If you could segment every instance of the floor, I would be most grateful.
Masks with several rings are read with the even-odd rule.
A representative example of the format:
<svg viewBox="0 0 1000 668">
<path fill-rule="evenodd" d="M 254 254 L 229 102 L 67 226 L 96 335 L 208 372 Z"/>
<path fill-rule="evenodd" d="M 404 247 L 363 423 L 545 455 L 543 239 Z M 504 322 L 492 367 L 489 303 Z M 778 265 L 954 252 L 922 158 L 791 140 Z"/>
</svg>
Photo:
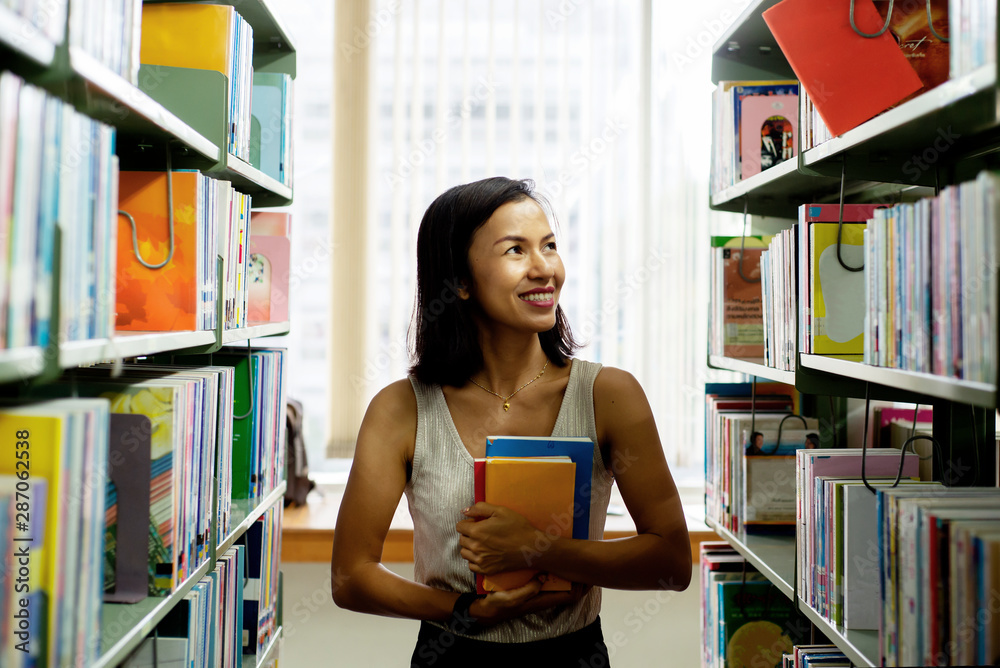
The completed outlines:
<svg viewBox="0 0 1000 668">
<path fill-rule="evenodd" d="M 329 565 L 320 563 L 287 563 L 282 566 L 284 573 L 284 640 L 280 650 L 280 668 L 302 668 L 320 666 L 343 668 L 384 668 L 408 666 L 419 622 L 365 615 L 341 610 L 331 600 Z M 605 590 L 601 618 L 613 668 L 651 668 L 655 666 L 698 666 L 701 645 L 698 572 L 696 568 L 691 586 L 685 592 L 633 592 Z M 386 564 L 395 573 L 413 579 L 413 563 Z"/>
</svg>

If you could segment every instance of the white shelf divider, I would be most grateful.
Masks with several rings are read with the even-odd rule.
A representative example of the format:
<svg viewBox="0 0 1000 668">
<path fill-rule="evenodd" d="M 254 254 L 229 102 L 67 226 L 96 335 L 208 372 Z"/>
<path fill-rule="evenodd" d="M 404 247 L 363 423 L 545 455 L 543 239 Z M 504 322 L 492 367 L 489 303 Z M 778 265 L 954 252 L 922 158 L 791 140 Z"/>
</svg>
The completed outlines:
<svg viewBox="0 0 1000 668">
<path fill-rule="evenodd" d="M 713 368 L 732 371 L 754 376 L 768 380 L 795 386 L 795 372 L 776 369 L 764 365 L 762 359 L 752 360 L 726 357 L 715 355 L 709 355 L 709 366 Z"/>
<path fill-rule="evenodd" d="M 996 386 L 991 384 L 962 380 L 924 373 L 884 367 L 878 367 L 858 362 L 811 354 L 800 354 L 800 363 L 802 367 L 837 375 L 957 402 L 992 408 L 996 406 Z"/>
<path fill-rule="evenodd" d="M 105 338 L 63 343 L 60 347 L 60 367 L 69 368 L 117 359 L 145 356 L 175 350 L 211 344 L 215 341 L 215 331 L 188 331 L 186 332 L 119 332 L 111 339 Z"/>
<path fill-rule="evenodd" d="M 287 334 L 290 330 L 290 326 L 288 321 L 283 322 L 259 324 L 237 329 L 224 331 L 222 339 L 223 344 L 229 344 L 241 342 L 257 338 Z"/>
</svg>

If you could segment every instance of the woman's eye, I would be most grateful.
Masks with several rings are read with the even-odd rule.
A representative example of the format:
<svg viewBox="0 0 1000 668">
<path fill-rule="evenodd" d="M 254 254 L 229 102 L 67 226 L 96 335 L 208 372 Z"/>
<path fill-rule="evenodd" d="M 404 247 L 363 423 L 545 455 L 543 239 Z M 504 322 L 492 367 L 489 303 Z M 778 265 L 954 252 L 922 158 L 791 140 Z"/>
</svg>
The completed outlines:
<svg viewBox="0 0 1000 668">
<path fill-rule="evenodd" d="M 545 248 L 555 251 L 557 248 L 556 242 L 553 241 L 546 244 Z"/>
<path fill-rule="evenodd" d="M 506 250 L 505 253 L 506 254 L 520 253 L 520 246 L 513 246 L 510 248 Z"/>
</svg>

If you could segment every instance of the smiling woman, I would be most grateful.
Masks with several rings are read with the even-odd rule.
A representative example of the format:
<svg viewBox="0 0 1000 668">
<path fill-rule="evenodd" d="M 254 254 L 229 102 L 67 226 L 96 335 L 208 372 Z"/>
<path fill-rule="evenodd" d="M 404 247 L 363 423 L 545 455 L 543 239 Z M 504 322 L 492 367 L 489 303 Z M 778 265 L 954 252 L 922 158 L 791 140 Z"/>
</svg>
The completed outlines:
<svg viewBox="0 0 1000 668">
<path fill-rule="evenodd" d="M 601 588 L 683 590 L 691 579 L 691 562 L 686 524 L 645 394 L 630 373 L 573 358 L 576 346 L 558 302 L 566 275 L 544 201 L 529 182 L 496 177 L 450 189 L 433 202 L 422 219 L 418 240 L 418 294 L 414 317 L 415 349 L 410 378 L 389 385 L 372 400 L 360 430 L 354 462 L 338 516 L 332 562 L 335 602 L 351 610 L 423 620 L 412 666 L 505 665 L 528 658 L 537 665 L 609 665 L 599 619 Z M 488 435 L 586 437 L 594 443 L 591 481 L 590 539 L 551 538 L 508 507 L 473 502 L 473 459 L 483 457 Z M 390 521 L 404 491 L 414 523 L 414 582 L 399 578 L 381 565 L 381 556 Z M 542 592 L 539 579 L 512 590 L 475 595 L 475 577 L 524 568 L 530 566 L 574 583 L 572 591 Z M 602 540 L 612 481 L 616 480 L 638 535 L 623 539 Z M 547 549 L 532 550 L 543 538 Z"/>
</svg>

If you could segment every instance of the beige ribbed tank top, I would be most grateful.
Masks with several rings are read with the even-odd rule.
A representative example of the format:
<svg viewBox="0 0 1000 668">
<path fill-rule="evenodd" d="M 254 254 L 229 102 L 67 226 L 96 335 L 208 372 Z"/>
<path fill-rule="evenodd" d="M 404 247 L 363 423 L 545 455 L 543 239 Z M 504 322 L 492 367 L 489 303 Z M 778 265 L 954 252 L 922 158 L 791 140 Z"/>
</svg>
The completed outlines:
<svg viewBox="0 0 1000 668">
<path fill-rule="evenodd" d="M 473 459 L 461 440 L 440 386 L 424 384 L 411 377 L 417 403 L 417 430 L 411 474 L 405 490 L 414 527 L 414 568 L 416 581 L 440 589 L 458 592 L 475 592 L 475 577 L 460 554 L 459 537 L 454 525 L 463 519 L 462 510 L 474 502 Z M 613 477 L 604 464 L 597 441 L 593 393 L 593 383 L 602 365 L 573 359 L 567 386 L 553 431 L 552 437 L 589 437 L 595 442 L 591 497 L 590 534 L 592 539 L 602 540 Z M 526 642 L 559 636 L 582 628 L 595 620 L 600 610 L 601 588 L 594 587 L 575 605 L 557 607 L 490 627 L 474 637 L 497 642 Z"/>
</svg>

